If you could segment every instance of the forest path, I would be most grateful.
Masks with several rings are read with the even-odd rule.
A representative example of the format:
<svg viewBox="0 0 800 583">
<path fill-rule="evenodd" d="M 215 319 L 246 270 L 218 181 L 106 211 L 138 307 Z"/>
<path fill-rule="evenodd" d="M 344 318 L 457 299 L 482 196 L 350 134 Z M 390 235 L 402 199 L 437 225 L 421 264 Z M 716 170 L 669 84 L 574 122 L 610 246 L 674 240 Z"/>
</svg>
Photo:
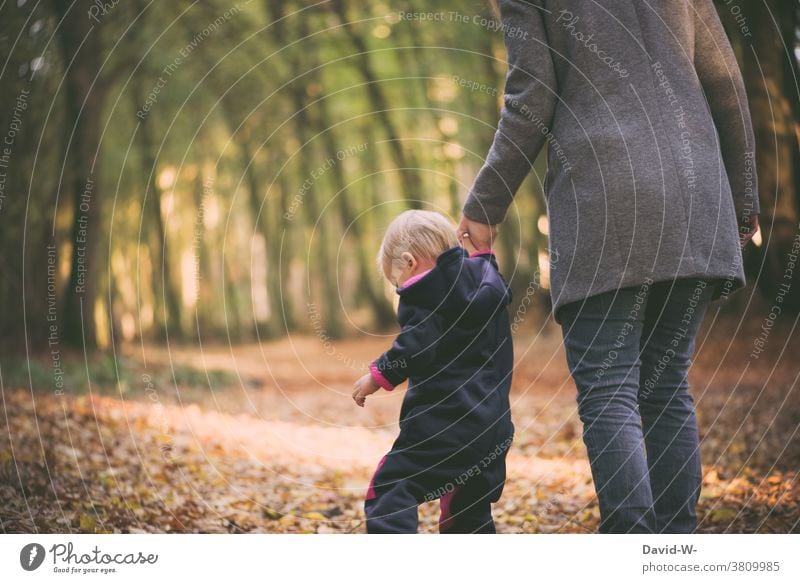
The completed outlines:
<svg viewBox="0 0 800 583">
<path fill-rule="evenodd" d="M 137 370 L 123 393 L 63 394 L 4 389 L 3 400 L 6 442 L 0 451 L 0 518 L 5 531 L 196 532 L 363 532 L 362 498 L 375 464 L 393 443 L 403 390 L 376 393 L 362 410 L 349 399 L 352 383 L 367 364 L 388 343 L 386 338 L 344 340 L 328 346 L 314 337 L 297 337 L 259 345 L 147 348 L 143 355 L 127 347 L 124 359 Z M 786 399 L 789 379 L 773 380 L 774 394 L 753 389 L 761 374 L 749 371 L 732 391 L 736 371 L 717 366 L 720 356 L 701 353 L 692 373 L 703 437 L 704 485 L 700 506 L 701 530 L 713 532 L 798 531 L 800 489 L 797 478 L 797 413 L 776 414 L 776 399 Z M 512 410 L 517 433 L 508 460 L 508 483 L 494 513 L 500 532 L 596 532 L 599 516 L 574 401 L 574 390 L 556 334 L 518 339 Z M 436 532 L 437 504 L 421 506 L 421 532 Z M 191 384 L 173 383 L 188 366 L 201 371 Z"/>
</svg>

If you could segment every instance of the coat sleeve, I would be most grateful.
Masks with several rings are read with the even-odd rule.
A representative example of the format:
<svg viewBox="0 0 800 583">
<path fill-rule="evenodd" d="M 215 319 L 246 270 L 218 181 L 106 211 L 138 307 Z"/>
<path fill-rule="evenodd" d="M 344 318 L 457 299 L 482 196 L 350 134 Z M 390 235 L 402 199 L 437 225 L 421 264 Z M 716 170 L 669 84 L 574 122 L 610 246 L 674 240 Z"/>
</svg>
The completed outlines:
<svg viewBox="0 0 800 583">
<path fill-rule="evenodd" d="M 398 311 L 398 318 L 401 323 L 401 330 L 390 348 L 369 365 L 370 373 L 377 383 L 386 390 L 391 390 L 411 376 L 421 376 L 429 372 L 429 367 L 435 361 L 437 345 L 444 331 L 442 318 L 439 314 L 421 307 L 405 303 L 401 299 Z"/>
<path fill-rule="evenodd" d="M 696 72 L 706 97 L 719 136 L 720 150 L 731 189 L 737 216 L 741 220 L 759 212 L 759 205 L 755 159 L 755 141 L 744 82 L 733 51 L 715 8 L 712 0 L 700 0 L 695 3 L 695 51 L 694 60 Z"/>
<path fill-rule="evenodd" d="M 508 63 L 503 102 L 500 118 L 489 153 L 472 186 L 462 210 L 466 217 L 478 222 L 496 224 L 504 220 L 507 210 L 522 182 L 528 174 L 544 143 L 549 132 L 556 103 L 556 82 L 555 71 L 547 39 L 539 0 L 499 0 L 500 10 Z"/>
<path fill-rule="evenodd" d="M 479 251 L 471 253 L 469 261 L 478 262 L 481 266 L 479 281 L 476 281 L 474 291 L 468 299 L 466 314 L 468 320 L 475 325 L 482 326 L 512 301 L 512 292 L 499 270 L 495 255 L 490 251 Z"/>
</svg>

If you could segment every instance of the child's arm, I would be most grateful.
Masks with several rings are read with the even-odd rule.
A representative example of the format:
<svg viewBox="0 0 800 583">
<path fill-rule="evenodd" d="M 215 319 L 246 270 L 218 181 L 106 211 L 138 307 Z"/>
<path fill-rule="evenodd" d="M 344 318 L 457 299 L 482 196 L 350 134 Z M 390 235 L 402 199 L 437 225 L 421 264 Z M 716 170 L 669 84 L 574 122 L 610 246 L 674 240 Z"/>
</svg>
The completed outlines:
<svg viewBox="0 0 800 583">
<path fill-rule="evenodd" d="M 482 324 L 499 310 L 512 301 L 512 294 L 510 289 L 499 270 L 494 253 L 491 249 L 477 250 L 467 234 L 463 234 L 462 245 L 469 253 L 469 260 L 479 262 L 480 277 L 473 292 L 468 299 L 468 309 L 464 316 L 469 320 L 476 320 L 475 324 Z"/>
<path fill-rule="evenodd" d="M 433 311 L 414 305 L 406 304 L 401 298 L 398 314 L 399 320 L 402 324 L 401 331 L 389 349 L 369 365 L 370 374 L 377 384 L 387 390 L 391 390 L 411 376 L 424 375 L 435 358 L 437 345 L 444 331 L 442 317 Z"/>
</svg>

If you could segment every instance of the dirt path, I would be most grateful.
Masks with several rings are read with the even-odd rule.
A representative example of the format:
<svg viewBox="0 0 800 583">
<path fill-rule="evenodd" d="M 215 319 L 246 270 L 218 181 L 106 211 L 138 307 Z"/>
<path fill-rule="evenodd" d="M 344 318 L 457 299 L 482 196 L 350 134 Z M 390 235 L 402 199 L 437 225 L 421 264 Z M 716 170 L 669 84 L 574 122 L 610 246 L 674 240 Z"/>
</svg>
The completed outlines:
<svg viewBox="0 0 800 583">
<path fill-rule="evenodd" d="M 56 396 L 49 392 L 4 388 L 0 459 L 0 516 L 4 531 L 189 532 L 363 532 L 361 500 L 374 465 L 393 442 L 402 391 L 378 394 L 361 410 L 348 398 L 353 381 L 386 343 L 386 339 L 347 340 L 328 347 L 312 336 L 267 344 L 235 347 L 148 348 L 143 356 L 129 348 L 125 357 L 132 368 L 125 392 Z M 739 381 L 739 394 L 730 390 L 729 370 L 717 366 L 719 356 L 701 354 L 693 374 L 704 437 L 705 478 L 701 509 L 703 531 L 756 532 L 798 531 L 800 489 L 790 446 L 796 443 L 796 417 L 781 418 L 767 407 L 787 386 L 768 389 L 774 393 L 755 395 L 751 387 L 761 377 L 757 371 Z M 494 510 L 499 532 L 593 532 L 599 518 L 575 409 L 574 392 L 556 335 L 519 340 L 512 398 L 516 437 L 509 459 L 507 488 Z M 421 508 L 422 532 L 435 532 L 438 508 L 430 503 Z M 191 367 L 202 372 L 195 383 L 173 383 L 173 371 Z"/>
</svg>

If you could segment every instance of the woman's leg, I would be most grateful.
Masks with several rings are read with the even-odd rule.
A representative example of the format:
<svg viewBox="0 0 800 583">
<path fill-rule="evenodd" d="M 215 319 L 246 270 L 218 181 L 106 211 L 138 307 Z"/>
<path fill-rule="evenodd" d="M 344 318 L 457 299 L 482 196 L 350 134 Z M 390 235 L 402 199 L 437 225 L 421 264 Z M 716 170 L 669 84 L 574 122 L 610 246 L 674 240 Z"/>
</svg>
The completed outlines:
<svg viewBox="0 0 800 583">
<path fill-rule="evenodd" d="M 584 427 L 583 436 L 589 458 L 601 514 L 600 531 L 610 533 L 653 532 L 655 525 L 647 462 L 644 450 L 642 428 L 637 403 L 639 388 L 639 347 L 648 287 L 627 288 L 587 298 L 585 302 L 577 302 L 561 307 L 564 342 L 568 364 L 578 391 L 578 411 Z"/>
<path fill-rule="evenodd" d="M 710 299 L 711 287 L 701 280 L 684 280 L 654 284 L 648 301 L 642 337 L 639 404 L 643 425 L 654 505 L 657 531 L 669 533 L 693 532 L 696 526 L 696 507 L 701 485 L 701 470 L 698 434 L 693 399 L 689 393 L 688 373 L 695 345 L 695 338 Z"/>
</svg>

